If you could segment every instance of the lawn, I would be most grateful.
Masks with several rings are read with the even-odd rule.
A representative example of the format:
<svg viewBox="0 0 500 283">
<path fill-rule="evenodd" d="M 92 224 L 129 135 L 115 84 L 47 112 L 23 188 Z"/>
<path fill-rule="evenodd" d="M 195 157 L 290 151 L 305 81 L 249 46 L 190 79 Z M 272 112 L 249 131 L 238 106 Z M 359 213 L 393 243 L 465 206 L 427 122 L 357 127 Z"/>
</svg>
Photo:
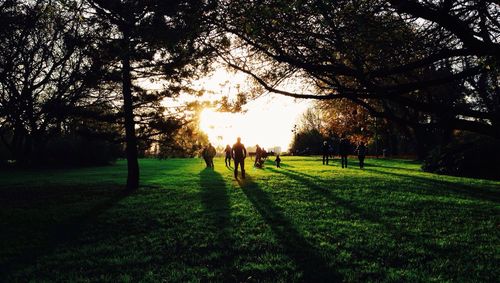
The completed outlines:
<svg viewBox="0 0 500 283">
<path fill-rule="evenodd" d="M 126 174 L 126 164 L 122 160 L 113 166 L 65 170 L 25 171 L 0 171 L 0 281 L 13 282 L 37 281 L 166 282 L 191 281 L 269 282 L 370 281 L 500 281 L 500 182 L 437 175 L 421 172 L 417 163 L 403 160 L 368 159 L 364 171 L 354 167 L 341 169 L 338 162 L 325 167 L 317 157 L 283 157 L 283 168 L 277 169 L 269 162 L 264 169 L 256 169 L 247 164 L 247 179 L 243 182 L 236 181 L 221 159 L 216 159 L 214 171 L 205 168 L 199 159 L 141 160 L 142 187 L 139 191 L 128 195 L 121 193 Z"/>
</svg>

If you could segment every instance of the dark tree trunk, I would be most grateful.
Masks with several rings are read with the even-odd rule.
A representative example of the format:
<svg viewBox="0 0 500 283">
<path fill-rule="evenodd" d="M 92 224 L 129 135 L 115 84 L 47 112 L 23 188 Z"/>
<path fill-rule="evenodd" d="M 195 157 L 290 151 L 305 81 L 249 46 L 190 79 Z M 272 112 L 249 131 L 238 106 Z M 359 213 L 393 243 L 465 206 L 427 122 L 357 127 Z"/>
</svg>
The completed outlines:
<svg viewBox="0 0 500 283">
<path fill-rule="evenodd" d="M 130 40 L 128 30 L 123 30 L 123 42 L 122 65 L 122 89 L 124 105 L 123 106 L 124 114 L 126 149 L 126 153 L 128 169 L 127 184 L 126 186 L 127 190 L 134 190 L 138 189 L 139 183 L 139 167 L 138 162 L 137 139 L 135 130 L 135 126 L 133 108 L 132 88 L 131 83 L 130 51 Z"/>
<path fill-rule="evenodd" d="M 427 138 L 428 140 L 427 134 L 428 134 L 426 129 L 422 126 L 414 126 L 413 129 L 415 138 L 416 148 L 417 159 L 420 160 L 424 160 L 426 157 L 428 152 L 427 147 Z"/>
</svg>

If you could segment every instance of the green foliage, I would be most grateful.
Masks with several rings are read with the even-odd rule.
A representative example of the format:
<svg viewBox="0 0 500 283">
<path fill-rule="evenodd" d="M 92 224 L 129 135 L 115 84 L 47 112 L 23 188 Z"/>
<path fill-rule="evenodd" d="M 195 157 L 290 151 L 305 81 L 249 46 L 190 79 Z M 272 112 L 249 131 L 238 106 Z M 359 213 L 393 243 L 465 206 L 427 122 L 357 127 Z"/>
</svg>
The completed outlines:
<svg viewBox="0 0 500 283">
<path fill-rule="evenodd" d="M 290 151 L 298 155 L 302 155 L 321 154 L 321 147 L 325 139 L 321 133 L 316 129 L 310 129 L 312 130 L 303 131 L 296 133 L 292 142 L 291 146 Z"/>
<path fill-rule="evenodd" d="M 126 163 L 120 161 L 114 166 L 67 170 L 21 171 L 0 171 L 0 281 L 64 281 L 99 282 L 134 281 L 156 282 L 161 281 L 313 282 L 342 280 L 352 282 L 385 281 L 395 282 L 410 281 L 418 282 L 443 281 L 495 282 L 499 277 L 499 261 L 500 182 L 444 176 L 421 172 L 418 163 L 401 160 L 384 160 L 368 159 L 365 171 L 356 168 L 340 169 L 338 162 L 323 167 L 317 157 L 283 157 L 283 169 L 275 169 L 269 162 L 263 170 L 248 168 L 246 182 L 236 182 L 220 158 L 215 160 L 215 171 L 209 170 L 197 159 L 141 160 L 143 186 L 136 192 L 127 195 L 120 193 L 126 174 Z"/>
</svg>

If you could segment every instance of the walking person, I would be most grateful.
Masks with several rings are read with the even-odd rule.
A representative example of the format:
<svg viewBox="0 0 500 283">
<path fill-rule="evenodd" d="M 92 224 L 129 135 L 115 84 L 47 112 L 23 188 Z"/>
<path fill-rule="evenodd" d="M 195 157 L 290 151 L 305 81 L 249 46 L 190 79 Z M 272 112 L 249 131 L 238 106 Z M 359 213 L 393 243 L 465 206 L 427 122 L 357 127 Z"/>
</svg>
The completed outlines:
<svg viewBox="0 0 500 283">
<path fill-rule="evenodd" d="M 242 178 L 245 179 L 244 159 L 246 158 L 247 154 L 246 148 L 245 147 L 241 142 L 241 138 L 239 137 L 238 136 L 237 141 L 233 146 L 232 149 L 232 157 L 234 161 L 235 168 L 234 169 L 234 175 L 235 179 L 238 179 L 238 166 L 240 166 L 241 170 Z"/>
<path fill-rule="evenodd" d="M 281 168 L 280 165 L 281 159 L 279 154 L 278 153 L 275 160 L 277 168 Z"/>
<path fill-rule="evenodd" d="M 207 165 L 207 167 L 212 168 L 213 170 L 214 166 L 213 160 L 216 154 L 216 149 L 215 149 L 210 142 L 204 151 L 204 158 Z"/>
<path fill-rule="evenodd" d="M 339 153 L 341 158 L 341 162 L 342 168 L 347 168 L 347 159 L 348 157 L 350 144 L 346 138 L 342 138 L 339 145 Z"/>
<path fill-rule="evenodd" d="M 208 147 L 204 147 L 206 148 L 203 148 L 202 153 L 202 157 L 205 162 L 207 168 L 210 168 L 210 163 L 208 155 Z"/>
<path fill-rule="evenodd" d="M 358 156 L 359 163 L 360 169 L 363 169 L 364 167 L 364 162 L 366 155 L 366 147 L 363 142 L 360 142 L 356 149 Z"/>
<path fill-rule="evenodd" d="M 228 144 L 225 149 L 224 151 L 225 153 L 225 161 L 226 167 L 231 167 L 231 152 L 232 150 L 229 144 Z"/>
<path fill-rule="evenodd" d="M 260 165 L 262 154 L 262 150 L 258 144 L 256 146 L 255 160 L 254 165 L 255 167 L 259 167 Z"/>
<path fill-rule="evenodd" d="M 330 148 L 327 141 L 324 141 L 322 147 L 322 159 L 323 165 L 328 165 L 329 161 L 329 154 L 330 154 L 329 150 Z"/>
</svg>

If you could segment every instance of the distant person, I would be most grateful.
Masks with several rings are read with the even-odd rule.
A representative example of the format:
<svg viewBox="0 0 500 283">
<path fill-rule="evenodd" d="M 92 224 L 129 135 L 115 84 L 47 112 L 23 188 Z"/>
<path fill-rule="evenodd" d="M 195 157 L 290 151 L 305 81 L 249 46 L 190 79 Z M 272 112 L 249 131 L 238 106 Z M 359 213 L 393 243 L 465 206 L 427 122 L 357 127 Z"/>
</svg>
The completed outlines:
<svg viewBox="0 0 500 283">
<path fill-rule="evenodd" d="M 276 166 L 277 168 L 281 168 L 280 165 L 281 159 L 279 154 L 277 154 L 275 161 L 276 162 Z"/>
<path fill-rule="evenodd" d="M 323 165 L 328 165 L 329 161 L 329 157 L 330 151 L 329 153 L 330 148 L 327 141 L 324 141 L 322 147 L 322 159 Z"/>
<path fill-rule="evenodd" d="M 202 155 L 206 163 L 207 168 L 214 168 L 213 158 L 215 157 L 216 153 L 216 151 L 214 147 L 213 147 L 210 142 L 208 145 L 203 151 Z"/>
<path fill-rule="evenodd" d="M 225 149 L 224 151 L 225 153 L 225 161 L 226 167 L 231 167 L 231 152 L 232 150 L 229 144 L 228 144 Z"/>
<path fill-rule="evenodd" d="M 234 171 L 234 176 L 237 180 L 238 178 L 238 165 L 240 166 L 242 175 L 242 178 L 245 179 L 244 159 L 246 158 L 247 154 L 247 152 L 245 147 L 241 142 L 241 138 L 239 137 L 238 136 L 237 141 L 233 146 L 232 149 L 232 157 L 234 161 L 235 166 Z"/>
<path fill-rule="evenodd" d="M 366 155 L 366 147 L 363 142 L 360 142 L 356 150 L 357 151 L 359 163 L 360 169 L 363 169 L 364 167 L 364 162 Z"/>
<path fill-rule="evenodd" d="M 210 164 L 208 154 L 208 147 L 204 147 L 206 148 L 203 148 L 201 155 L 206 164 L 206 167 L 209 168 L 210 168 Z"/>
<path fill-rule="evenodd" d="M 256 152 L 255 157 L 254 166 L 258 167 L 260 164 L 260 163 L 262 156 L 262 150 L 258 144 L 256 146 Z"/>
<path fill-rule="evenodd" d="M 346 138 L 342 138 L 339 145 L 339 154 L 341 158 L 341 162 L 342 168 L 347 168 L 347 158 L 349 153 L 349 149 L 350 145 L 347 139 Z"/>
</svg>

